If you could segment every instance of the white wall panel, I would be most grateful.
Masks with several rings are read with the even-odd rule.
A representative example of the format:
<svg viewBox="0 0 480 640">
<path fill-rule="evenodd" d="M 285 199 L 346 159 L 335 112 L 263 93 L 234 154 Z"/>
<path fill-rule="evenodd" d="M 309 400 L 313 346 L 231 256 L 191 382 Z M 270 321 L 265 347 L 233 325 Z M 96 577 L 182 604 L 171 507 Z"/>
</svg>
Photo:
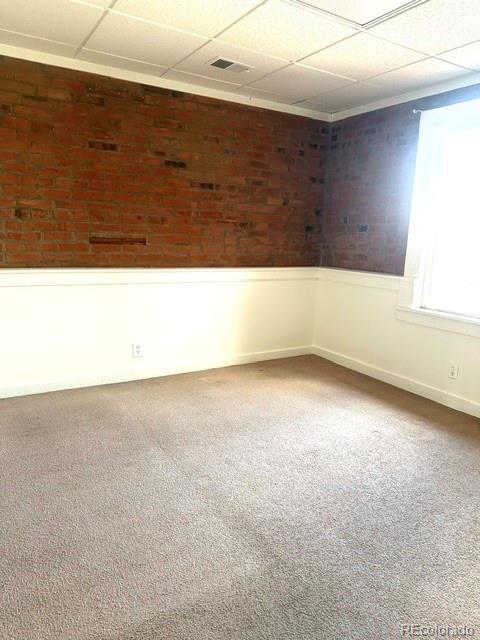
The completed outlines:
<svg viewBox="0 0 480 640">
<path fill-rule="evenodd" d="M 314 352 L 340 364 L 455 408 L 480 417 L 480 337 L 466 334 L 472 331 L 470 326 L 465 327 L 465 333 L 460 333 L 461 327 L 448 328 L 450 323 L 462 324 L 452 320 L 443 324 L 445 328 L 435 328 L 418 322 L 401 320 L 397 310 L 398 292 L 405 283 L 405 278 L 356 272 L 320 269 L 317 293 L 317 309 L 315 321 Z M 452 364 L 459 367 L 458 380 L 448 379 L 448 369 Z"/>
<path fill-rule="evenodd" d="M 149 377 L 309 352 L 312 341 L 316 269 L 267 269 L 184 269 L 4 270 L 0 275 L 0 396 L 18 395 L 43 391 Z M 143 358 L 131 358 L 133 342 L 142 343 L 144 350 Z"/>
<path fill-rule="evenodd" d="M 269 268 L 265 269 L 179 269 L 1 270 L 0 277 L 0 397 L 144 378 L 281 357 L 314 353 L 376 378 L 480 417 L 480 325 L 465 326 L 465 334 L 456 321 L 442 318 L 430 319 L 398 308 L 399 294 L 409 283 L 408 278 L 322 268 Z M 143 344 L 144 358 L 132 358 L 131 345 L 135 342 Z M 458 380 L 448 380 L 447 371 L 452 364 L 459 367 Z"/>
</svg>

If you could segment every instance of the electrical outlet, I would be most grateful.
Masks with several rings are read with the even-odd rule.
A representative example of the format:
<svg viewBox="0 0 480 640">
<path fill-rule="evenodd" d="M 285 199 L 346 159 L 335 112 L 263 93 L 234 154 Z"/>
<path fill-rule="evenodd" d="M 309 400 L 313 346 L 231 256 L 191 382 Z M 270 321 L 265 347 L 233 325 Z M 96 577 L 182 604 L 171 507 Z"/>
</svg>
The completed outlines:
<svg viewBox="0 0 480 640">
<path fill-rule="evenodd" d="M 132 343 L 132 357 L 135 358 L 139 358 L 143 357 L 144 353 L 143 352 L 143 345 L 139 343 Z"/>
<path fill-rule="evenodd" d="M 448 370 L 448 378 L 454 380 L 458 378 L 459 368 L 459 367 L 455 365 L 451 365 Z"/>
</svg>

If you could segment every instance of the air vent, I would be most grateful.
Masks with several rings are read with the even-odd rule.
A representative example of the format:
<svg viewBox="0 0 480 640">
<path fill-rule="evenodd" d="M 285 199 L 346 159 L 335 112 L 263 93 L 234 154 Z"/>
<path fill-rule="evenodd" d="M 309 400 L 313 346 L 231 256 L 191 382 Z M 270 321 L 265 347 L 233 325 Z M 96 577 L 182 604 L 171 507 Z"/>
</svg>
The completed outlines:
<svg viewBox="0 0 480 640">
<path fill-rule="evenodd" d="M 220 69 L 235 73 L 241 73 L 250 71 L 253 67 L 237 62 L 222 58 L 218 57 L 208 62 L 209 65 Z"/>
</svg>

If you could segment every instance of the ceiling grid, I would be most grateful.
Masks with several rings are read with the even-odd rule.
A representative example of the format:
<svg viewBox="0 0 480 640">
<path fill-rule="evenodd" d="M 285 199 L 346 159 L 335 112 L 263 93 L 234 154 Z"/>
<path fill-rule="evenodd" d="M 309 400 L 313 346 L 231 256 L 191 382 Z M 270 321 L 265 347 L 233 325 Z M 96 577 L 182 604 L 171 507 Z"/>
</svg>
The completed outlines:
<svg viewBox="0 0 480 640">
<path fill-rule="evenodd" d="M 100 70 L 126 79 L 139 77 L 158 86 L 186 86 L 192 92 L 319 118 L 334 120 L 342 116 L 438 91 L 439 86 L 452 87 L 472 84 L 479 81 L 480 61 L 480 3 L 476 0 L 362 0 L 255 0 L 73 0 L 2 0 L 0 7 L 0 52 L 74 68 Z M 218 57 L 249 67 L 248 71 L 238 73 L 210 65 Z"/>
</svg>

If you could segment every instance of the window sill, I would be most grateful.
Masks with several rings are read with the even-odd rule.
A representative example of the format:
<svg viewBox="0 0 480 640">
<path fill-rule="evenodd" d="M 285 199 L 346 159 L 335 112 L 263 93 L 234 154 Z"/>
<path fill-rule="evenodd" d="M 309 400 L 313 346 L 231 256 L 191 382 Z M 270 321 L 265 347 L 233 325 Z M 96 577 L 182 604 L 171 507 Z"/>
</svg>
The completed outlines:
<svg viewBox="0 0 480 640">
<path fill-rule="evenodd" d="M 408 306 L 399 305 L 396 309 L 396 318 L 403 321 L 421 325 L 445 331 L 453 332 L 480 338 L 480 319 L 471 318 L 459 316 L 443 312 Z"/>
</svg>

